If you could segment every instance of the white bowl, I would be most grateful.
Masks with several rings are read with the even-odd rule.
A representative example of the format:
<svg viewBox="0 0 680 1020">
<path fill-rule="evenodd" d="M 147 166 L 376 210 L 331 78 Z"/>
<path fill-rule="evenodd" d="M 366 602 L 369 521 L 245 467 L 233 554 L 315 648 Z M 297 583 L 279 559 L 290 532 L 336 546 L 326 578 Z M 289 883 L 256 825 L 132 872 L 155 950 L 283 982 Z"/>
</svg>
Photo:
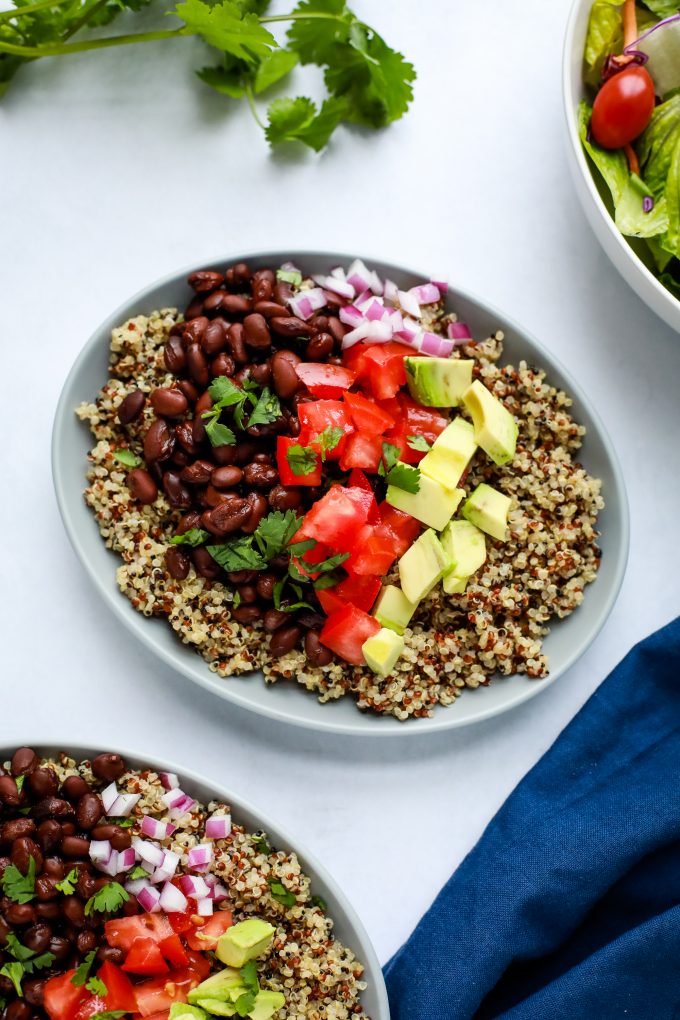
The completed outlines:
<svg viewBox="0 0 680 1020">
<path fill-rule="evenodd" d="M 53 435 L 53 474 L 58 502 L 67 533 L 81 562 L 111 611 L 162 661 L 191 680 L 234 704 L 277 720 L 314 729 L 367 737 L 421 735 L 469 724 L 507 711 L 541 692 L 575 662 L 598 633 L 612 608 L 624 575 L 629 543 L 628 510 L 624 484 L 616 455 L 597 413 L 582 390 L 551 354 L 509 318 L 471 295 L 450 287 L 446 305 L 469 323 L 475 336 L 486 336 L 500 327 L 505 333 L 505 355 L 510 363 L 523 359 L 546 370 L 549 381 L 572 396 L 575 419 L 588 430 L 579 458 L 591 474 L 602 479 L 606 507 L 600 517 L 602 563 L 596 580 L 586 591 L 584 605 L 565 620 L 555 622 L 543 645 L 550 661 L 550 677 L 537 681 L 522 675 L 495 680 L 490 686 L 464 692 L 451 707 L 437 708 L 431 718 L 401 722 L 359 712 L 351 695 L 325 705 L 293 681 L 265 686 L 260 674 L 224 680 L 209 670 L 207 663 L 189 646 L 179 641 L 165 619 L 143 617 L 118 589 L 115 575 L 120 556 L 106 549 L 93 515 L 83 499 L 88 450 L 92 447 L 92 434 L 73 412 L 80 402 L 92 400 L 108 377 L 108 361 L 111 330 L 131 316 L 170 306 L 183 308 L 191 296 L 185 277 L 198 267 L 191 266 L 145 288 L 110 315 L 94 333 L 76 361 L 66 381 L 56 413 Z M 355 256 L 334 252 L 289 251 L 245 253 L 213 260 L 209 265 L 227 265 L 244 258 L 251 266 L 276 265 L 291 257 L 305 273 L 328 272 L 335 265 L 348 263 Z M 367 264 L 405 289 L 429 278 L 427 273 L 419 273 L 366 256 Z"/>
<path fill-rule="evenodd" d="M 577 114 L 579 103 L 588 98 L 582 75 L 584 45 L 592 0 L 574 0 L 569 17 L 563 53 L 563 100 L 567 126 L 568 144 L 568 161 L 579 198 L 586 216 L 597 238 L 611 261 L 629 285 L 647 305 L 671 327 L 680 333 L 680 302 L 658 280 L 634 250 L 634 241 L 629 241 L 617 228 L 606 203 L 607 191 L 606 186 L 599 187 L 594 177 L 580 141 Z"/>
<path fill-rule="evenodd" d="M 19 746 L 30 746 L 41 758 L 54 757 L 61 751 L 79 761 L 92 758 L 104 751 L 114 751 L 123 757 L 127 765 L 135 769 L 150 768 L 177 774 L 183 790 L 204 804 L 212 800 L 222 800 L 233 808 L 235 821 L 253 832 L 260 830 L 266 832 L 277 850 L 294 851 L 298 856 L 302 870 L 311 879 L 313 892 L 326 902 L 328 915 L 334 922 L 333 931 L 338 940 L 352 950 L 365 969 L 364 977 L 368 986 L 360 998 L 366 1014 L 372 1020 L 389 1020 L 390 1015 L 383 975 L 378 959 L 364 927 L 346 896 L 321 864 L 288 833 L 242 796 L 178 764 L 120 747 L 106 748 L 71 743 L 56 744 L 53 737 L 45 741 L 26 741 L 0 748 L 0 762 L 7 761 Z"/>
</svg>

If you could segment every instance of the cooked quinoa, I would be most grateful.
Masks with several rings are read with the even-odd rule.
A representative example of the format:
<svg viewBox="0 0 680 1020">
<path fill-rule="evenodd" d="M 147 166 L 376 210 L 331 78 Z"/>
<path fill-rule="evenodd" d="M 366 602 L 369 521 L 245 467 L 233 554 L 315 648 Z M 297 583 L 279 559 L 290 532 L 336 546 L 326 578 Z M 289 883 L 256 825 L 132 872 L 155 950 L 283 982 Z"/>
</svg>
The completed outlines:
<svg viewBox="0 0 680 1020">
<path fill-rule="evenodd" d="M 285 1005 L 276 1015 L 276 1020 L 345 1020 L 352 1017 L 367 1017 L 360 1002 L 361 992 L 367 987 L 362 978 L 364 969 L 351 950 L 333 937 L 333 921 L 325 914 L 325 906 L 314 894 L 309 877 L 302 871 L 297 856 L 272 847 L 265 832 L 250 833 L 238 821 L 228 804 L 213 800 L 205 805 L 197 803 L 193 810 L 173 822 L 178 828 L 162 847 L 181 855 L 180 872 L 187 863 L 187 852 L 203 840 L 204 825 L 207 815 L 231 815 L 232 821 L 231 834 L 225 839 L 213 839 L 213 860 L 210 869 L 228 889 L 229 897 L 221 906 L 232 911 L 234 923 L 255 915 L 277 928 L 272 947 L 265 960 L 258 960 L 258 977 L 261 988 L 281 992 L 285 997 Z M 165 791 L 158 774 L 150 769 L 127 770 L 117 781 L 119 792 L 142 794 L 130 816 L 134 821 L 130 834 L 139 836 L 142 815 L 150 815 L 160 821 L 169 821 L 170 815 L 161 798 Z M 91 785 L 97 786 L 88 761 L 80 762 L 63 754 L 44 763 L 55 769 L 60 780 L 79 773 Z M 270 881 L 280 883 L 297 898 L 294 906 L 284 906 L 271 894 Z"/>
<path fill-rule="evenodd" d="M 220 583 L 203 579 L 192 570 L 183 582 L 170 577 L 163 558 L 181 513 L 169 507 L 162 492 L 151 506 L 142 506 L 132 499 L 126 484 L 126 468 L 114 459 L 116 449 L 126 447 L 141 455 L 142 438 L 155 416 L 148 402 L 142 415 L 130 425 L 120 426 L 115 413 L 125 396 L 137 387 L 145 393 L 174 382 L 164 365 L 162 351 L 171 327 L 182 318 L 173 308 L 128 320 L 112 333 L 110 377 L 93 403 L 81 404 L 76 413 L 89 424 L 96 442 L 91 452 L 85 495 L 107 546 L 123 557 L 117 575 L 119 587 L 137 610 L 148 616 L 165 616 L 180 639 L 193 647 L 223 679 L 261 669 L 267 682 L 297 681 L 324 702 L 350 694 L 361 709 L 393 715 L 400 720 L 428 716 L 437 705 L 449 705 L 466 689 L 489 684 L 494 674 L 546 677 L 550 667 L 541 645 L 552 617 L 564 618 L 582 603 L 585 586 L 594 580 L 599 564 L 597 515 L 603 506 L 600 480 L 591 477 L 575 458 L 585 431 L 570 415 L 571 399 L 546 381 L 545 372 L 522 361 L 516 366 L 502 364 L 503 333 L 457 349 L 475 362 L 474 374 L 515 415 L 520 431 L 513 463 L 498 468 L 478 450 L 464 484 L 468 492 L 484 481 L 511 497 L 508 542 L 487 540 L 487 560 L 462 595 L 447 595 L 439 586 L 421 603 L 405 634 L 405 652 L 390 676 L 382 680 L 367 668 L 336 661 L 319 669 L 310 666 L 303 652 L 296 650 L 275 660 L 268 655 L 269 636 L 260 623 L 243 627 L 230 616 L 232 592 Z M 449 318 L 438 305 L 431 312 L 425 328 L 442 333 Z M 387 580 L 397 579 L 396 568 Z"/>
</svg>

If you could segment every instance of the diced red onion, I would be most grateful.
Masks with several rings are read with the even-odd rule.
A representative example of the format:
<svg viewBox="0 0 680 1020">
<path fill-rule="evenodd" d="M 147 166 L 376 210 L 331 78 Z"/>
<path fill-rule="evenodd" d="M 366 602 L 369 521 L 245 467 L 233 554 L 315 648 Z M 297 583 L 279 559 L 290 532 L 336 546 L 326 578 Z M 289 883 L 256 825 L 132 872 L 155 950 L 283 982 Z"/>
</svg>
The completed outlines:
<svg viewBox="0 0 680 1020">
<path fill-rule="evenodd" d="M 140 865 L 150 876 L 154 872 L 155 868 L 154 864 L 148 861 L 144 860 L 140 860 Z"/>
<path fill-rule="evenodd" d="M 326 306 L 327 299 L 322 288 L 318 287 L 305 290 L 288 299 L 288 304 L 295 315 L 305 320 L 309 319 L 316 311 Z"/>
<path fill-rule="evenodd" d="M 431 282 L 439 291 L 441 296 L 445 295 L 448 291 L 448 282 L 440 280 L 434 280 L 434 278 Z"/>
<path fill-rule="evenodd" d="M 112 848 L 111 856 L 107 862 L 101 862 L 96 865 L 97 869 L 103 872 L 103 873 L 112 877 L 116 876 L 120 872 L 119 863 L 119 852 Z"/>
<path fill-rule="evenodd" d="M 654 198 L 651 196 L 645 196 L 643 199 L 643 213 L 650 213 L 654 207 Z"/>
<path fill-rule="evenodd" d="M 411 318 L 407 317 L 403 319 L 403 324 L 401 329 L 395 332 L 395 339 L 398 339 L 410 344 L 420 335 L 421 329 L 420 325 Z"/>
<path fill-rule="evenodd" d="M 142 839 L 135 836 L 132 840 L 132 846 L 140 859 L 153 865 L 153 868 L 163 866 L 164 852 L 161 847 L 151 841 Z"/>
<path fill-rule="evenodd" d="M 214 815 L 206 819 L 205 826 L 205 837 L 209 839 L 223 839 L 228 837 L 231 832 L 231 815 Z"/>
<path fill-rule="evenodd" d="M 176 830 L 176 826 L 171 823 L 157 820 L 148 815 L 142 817 L 141 828 L 141 833 L 154 839 L 162 840 L 168 838 Z"/>
<path fill-rule="evenodd" d="M 368 330 L 368 339 L 374 342 L 386 342 L 392 339 L 393 335 L 393 328 L 389 322 L 383 320 L 381 321 L 373 321 L 369 323 Z"/>
<path fill-rule="evenodd" d="M 170 851 L 164 851 L 163 861 L 162 865 L 155 870 L 152 875 L 152 881 L 155 885 L 168 880 L 174 876 L 180 860 L 179 855 Z"/>
<path fill-rule="evenodd" d="M 372 300 L 373 296 L 372 292 L 367 289 L 366 290 L 360 291 L 354 301 L 354 305 L 361 310 L 362 306 Z"/>
<path fill-rule="evenodd" d="M 344 281 L 346 278 L 345 269 L 341 266 L 336 266 L 330 270 L 330 275 L 335 278 Z"/>
<path fill-rule="evenodd" d="M 398 332 L 404 328 L 404 320 L 400 311 L 396 309 L 389 313 L 387 320 L 390 324 L 392 326 L 393 332 Z"/>
<path fill-rule="evenodd" d="M 197 913 L 201 916 L 212 916 L 213 912 L 213 900 L 209 897 L 201 899 L 197 901 Z"/>
<path fill-rule="evenodd" d="M 447 336 L 451 339 L 456 340 L 458 339 L 469 340 L 473 339 L 468 324 L 461 322 L 450 322 L 447 327 Z"/>
<path fill-rule="evenodd" d="M 398 297 L 398 290 L 397 285 L 392 281 L 387 278 L 384 282 L 383 294 L 385 300 L 393 304 L 397 303 Z"/>
<path fill-rule="evenodd" d="M 208 843 L 199 845 L 190 849 L 187 856 L 188 866 L 194 868 L 205 866 L 210 864 L 213 854 L 213 845 Z"/>
<path fill-rule="evenodd" d="M 371 289 L 375 295 L 383 295 L 384 290 L 384 286 L 382 281 L 378 274 L 374 270 L 371 275 L 372 276 L 371 285 Z"/>
<path fill-rule="evenodd" d="M 182 801 L 169 810 L 170 816 L 174 821 L 182 817 L 193 810 L 197 802 L 186 794 Z"/>
<path fill-rule="evenodd" d="M 148 878 L 141 878 L 139 879 L 130 879 L 125 882 L 124 888 L 130 893 L 136 897 L 142 889 L 149 888 L 150 884 Z"/>
<path fill-rule="evenodd" d="M 316 275 L 312 278 L 320 287 L 337 295 L 339 295 L 351 301 L 355 296 L 355 288 L 350 284 L 344 280 L 329 276 Z"/>
<path fill-rule="evenodd" d="M 351 326 L 356 326 L 363 321 L 363 316 L 359 309 L 352 305 L 341 307 L 339 314 L 340 321 Z"/>
<path fill-rule="evenodd" d="M 345 334 L 342 341 L 342 349 L 344 350 L 353 346 L 357 343 L 367 338 L 368 335 L 369 323 L 365 320 L 354 329 Z"/>
<path fill-rule="evenodd" d="M 134 848 L 130 847 L 118 853 L 118 870 L 122 872 L 130 870 L 135 865 L 136 859 Z"/>
<path fill-rule="evenodd" d="M 119 817 L 127 817 L 139 800 L 141 796 L 140 794 L 119 794 L 108 811 L 108 815 Z"/>
<path fill-rule="evenodd" d="M 167 808 L 171 809 L 175 807 L 187 797 L 182 790 L 177 787 L 173 787 L 160 797 L 162 802 Z"/>
<path fill-rule="evenodd" d="M 408 315 L 416 318 L 420 318 L 421 314 L 419 302 L 413 293 L 400 290 L 399 289 L 398 294 L 399 303 L 403 311 Z"/>
<path fill-rule="evenodd" d="M 210 888 L 210 893 L 211 897 L 216 904 L 229 898 L 229 893 L 225 886 L 218 882 Z"/>
<path fill-rule="evenodd" d="M 171 790 L 179 787 L 179 778 L 177 774 L 165 772 L 159 772 L 158 775 L 165 790 Z"/>
<path fill-rule="evenodd" d="M 188 896 L 195 899 L 209 898 L 210 890 L 204 879 L 198 876 L 190 875 L 183 875 L 180 879 L 180 885 L 183 892 Z"/>
<path fill-rule="evenodd" d="M 113 782 L 103 790 L 100 795 L 106 813 L 111 814 L 111 809 L 118 797 L 119 793 L 115 782 Z"/>
<path fill-rule="evenodd" d="M 144 911 L 153 913 L 161 911 L 160 901 L 161 895 L 157 889 L 151 886 L 142 889 L 136 894 L 138 902 Z"/>
<path fill-rule="evenodd" d="M 365 265 L 361 259 L 355 259 L 348 268 L 346 279 L 357 291 L 370 290 L 373 282 L 373 274 Z"/>
<path fill-rule="evenodd" d="M 107 863 L 111 857 L 113 848 L 109 840 L 93 840 L 90 842 L 89 855 L 91 860 L 94 864 Z"/>
<path fill-rule="evenodd" d="M 453 341 L 449 340 L 430 332 L 423 332 L 420 341 L 419 349 L 421 353 L 436 357 L 449 358 L 452 352 L 454 347 Z"/>
<path fill-rule="evenodd" d="M 429 283 L 417 286 L 410 289 L 410 293 L 416 298 L 420 305 L 436 303 L 440 300 L 440 293 L 438 287 L 432 283 Z"/>
<path fill-rule="evenodd" d="M 159 904 L 162 910 L 168 913 L 182 913 L 186 911 L 188 907 L 188 902 L 182 891 L 170 882 L 166 882 L 160 894 Z"/>
<path fill-rule="evenodd" d="M 370 321 L 382 320 L 386 313 L 386 310 L 383 304 L 377 299 L 374 297 L 364 312 L 366 318 Z"/>
</svg>

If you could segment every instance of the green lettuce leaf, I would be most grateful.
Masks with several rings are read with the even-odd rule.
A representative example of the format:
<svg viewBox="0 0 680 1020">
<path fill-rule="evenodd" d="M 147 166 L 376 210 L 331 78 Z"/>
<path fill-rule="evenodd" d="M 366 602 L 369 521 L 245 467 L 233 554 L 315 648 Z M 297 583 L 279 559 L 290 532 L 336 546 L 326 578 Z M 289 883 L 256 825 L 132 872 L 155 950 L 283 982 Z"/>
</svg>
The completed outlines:
<svg viewBox="0 0 680 1020">
<path fill-rule="evenodd" d="M 660 197 L 664 192 L 673 154 L 680 136 L 680 95 L 675 95 L 655 109 L 651 121 L 636 144 L 636 148 L 645 182 L 655 196 Z"/>
<path fill-rule="evenodd" d="M 663 273 L 660 277 L 660 281 L 664 287 L 666 287 L 675 297 L 680 299 L 680 277 L 672 275 L 669 273 Z"/>
<path fill-rule="evenodd" d="M 679 5 L 677 0 L 644 0 L 645 6 L 660 18 L 668 17 L 678 13 Z"/>
<path fill-rule="evenodd" d="M 666 234 L 661 240 L 662 247 L 673 254 L 676 258 L 680 258 L 680 138 L 678 138 L 671 159 L 666 183 L 665 196 L 668 215 L 668 226 Z"/>
<path fill-rule="evenodd" d="M 608 54 L 620 52 L 623 46 L 623 10 L 622 3 L 615 0 L 595 0 L 590 12 L 584 52 L 585 72 L 584 76 L 588 84 L 595 86 L 599 83 L 603 64 Z"/>
<path fill-rule="evenodd" d="M 588 129 L 592 112 L 587 103 L 581 102 L 579 109 L 579 128 L 582 144 L 610 191 L 614 209 L 614 217 L 617 228 L 625 235 L 646 238 L 665 233 L 668 226 L 668 217 L 665 198 L 658 199 L 650 213 L 645 213 L 643 207 L 643 199 L 646 195 L 653 197 L 651 192 L 641 179 L 630 173 L 625 155 L 622 150 L 605 150 L 588 138 Z"/>
</svg>

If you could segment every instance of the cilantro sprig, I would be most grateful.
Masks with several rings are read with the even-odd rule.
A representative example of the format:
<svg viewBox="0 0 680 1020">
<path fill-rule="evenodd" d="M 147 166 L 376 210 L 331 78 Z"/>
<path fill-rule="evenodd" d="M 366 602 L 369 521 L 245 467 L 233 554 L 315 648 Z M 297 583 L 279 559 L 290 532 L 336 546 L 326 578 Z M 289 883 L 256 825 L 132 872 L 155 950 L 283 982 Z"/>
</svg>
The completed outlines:
<svg viewBox="0 0 680 1020">
<path fill-rule="evenodd" d="M 65 878 L 55 884 L 55 888 L 64 895 L 69 896 L 74 894 L 79 875 L 78 870 L 74 868 L 69 871 Z"/>
<path fill-rule="evenodd" d="M 28 864 L 27 874 L 25 875 L 13 864 L 8 865 L 3 872 L 1 883 L 4 894 L 18 904 L 25 904 L 31 901 L 35 895 L 35 887 L 36 867 L 34 858 L 30 856 Z"/>
<path fill-rule="evenodd" d="M 198 76 L 206 84 L 228 99 L 246 100 L 271 145 L 295 140 L 319 152 L 341 123 L 381 129 L 405 114 L 411 101 L 415 69 L 370 26 L 360 20 L 341 0 L 301 0 L 289 14 L 267 15 L 268 0 L 182 0 L 169 12 L 175 20 L 169 28 L 161 20 L 154 29 L 115 35 L 93 36 L 87 31 L 107 25 L 122 11 L 139 12 L 149 4 L 149 0 L 78 0 L 48 4 L 43 0 L 13 0 L 14 6 L 0 13 L 0 96 L 23 65 L 42 57 L 67 56 L 81 51 L 196 36 L 216 51 L 218 62 L 199 71 Z M 270 102 L 264 123 L 257 110 L 255 98 L 284 81 L 298 64 L 321 68 L 327 94 L 319 106 L 308 96 L 282 97 Z M 284 42 L 277 40 L 267 26 L 288 21 L 292 24 Z"/>
<path fill-rule="evenodd" d="M 48 952 L 39 954 L 20 943 L 14 933 L 10 932 L 7 936 L 4 948 L 5 952 L 14 958 L 3 965 L 0 969 L 0 974 L 11 981 L 18 997 L 23 997 L 22 982 L 25 977 L 33 974 L 37 970 L 41 970 L 51 966 L 55 959 L 54 953 Z"/>
<path fill-rule="evenodd" d="M 310 446 L 304 446 L 297 443 L 289 446 L 286 452 L 286 458 L 291 471 L 295 476 L 306 476 L 316 471 L 318 466 L 319 454 Z"/>
<path fill-rule="evenodd" d="M 269 886 L 272 897 L 284 906 L 291 906 L 295 905 L 297 901 L 295 895 L 280 882 L 274 879 L 269 879 Z"/>
<path fill-rule="evenodd" d="M 85 915 L 90 916 L 94 911 L 104 913 L 114 913 L 129 899 L 129 895 L 122 885 L 117 882 L 111 882 L 97 891 L 87 902 L 85 906 Z"/>
</svg>

